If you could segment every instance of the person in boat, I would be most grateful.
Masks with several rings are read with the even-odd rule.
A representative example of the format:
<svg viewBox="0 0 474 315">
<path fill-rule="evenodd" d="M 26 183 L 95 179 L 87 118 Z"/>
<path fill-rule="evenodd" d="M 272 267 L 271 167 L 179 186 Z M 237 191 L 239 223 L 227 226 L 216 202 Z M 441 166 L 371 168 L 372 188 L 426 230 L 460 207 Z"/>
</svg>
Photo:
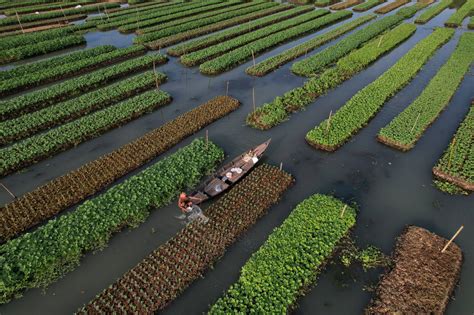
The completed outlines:
<svg viewBox="0 0 474 315">
<path fill-rule="evenodd" d="M 189 218 L 188 216 L 189 221 L 192 221 L 198 218 L 203 222 L 206 223 L 209 219 L 203 214 L 201 208 L 196 205 L 193 204 L 193 199 L 194 201 L 198 201 L 201 199 L 189 196 L 184 192 L 182 192 L 179 197 L 178 204 L 178 206 L 181 210 L 183 212 L 181 216 L 177 217 L 180 219 L 185 219 L 187 214 L 189 214 Z"/>
</svg>

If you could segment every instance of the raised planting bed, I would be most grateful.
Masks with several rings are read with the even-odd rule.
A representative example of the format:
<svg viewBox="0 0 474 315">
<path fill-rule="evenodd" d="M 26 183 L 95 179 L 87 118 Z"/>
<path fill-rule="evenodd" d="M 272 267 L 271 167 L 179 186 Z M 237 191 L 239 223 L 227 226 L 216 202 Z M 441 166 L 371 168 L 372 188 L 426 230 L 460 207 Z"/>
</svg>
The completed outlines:
<svg viewBox="0 0 474 315">
<path fill-rule="evenodd" d="M 455 13 L 451 15 L 445 23 L 445 26 L 455 28 L 461 26 L 462 23 L 465 18 L 474 14 L 474 0 L 467 0 Z"/>
<path fill-rule="evenodd" d="M 249 33 L 238 36 L 229 40 L 205 47 L 200 50 L 186 54 L 181 56 L 180 61 L 183 64 L 187 66 L 194 66 L 215 58 L 227 52 L 243 46 L 249 43 L 257 41 L 265 37 L 299 25 L 310 21 L 322 16 L 331 13 L 327 10 L 321 10 L 316 10 L 273 24 Z"/>
<path fill-rule="evenodd" d="M 474 29 L 474 16 L 472 17 L 471 17 L 469 22 L 468 25 L 468 29 Z"/>
<path fill-rule="evenodd" d="M 23 291 L 30 288 L 43 287 L 50 284 L 74 269 L 79 265 L 81 257 L 87 253 L 105 247 L 112 235 L 126 227 L 134 227 L 145 221 L 151 210 L 169 204 L 179 192 L 194 186 L 224 158 L 224 152 L 213 143 L 201 139 L 197 139 L 190 144 L 147 168 L 123 182 L 116 185 L 100 195 L 78 206 L 75 210 L 50 221 L 41 227 L 29 233 L 9 241 L 1 246 L 2 251 L 0 256 L 4 266 L 11 266 L 4 269 L 0 276 L 2 283 L 0 290 L 0 304 L 20 296 Z"/>
<path fill-rule="evenodd" d="M 357 12 L 361 12 L 366 11 L 376 6 L 385 2 L 387 1 L 385 0 L 368 0 L 364 2 L 353 7 L 353 11 Z"/>
<path fill-rule="evenodd" d="M 219 96 L 185 113 L 114 151 L 88 163 L 79 168 L 57 178 L 16 199 L 0 209 L 0 237 L 3 242 L 68 208 L 105 188 L 116 180 L 143 165 L 169 149 L 185 138 L 200 130 L 206 126 L 237 109 L 240 104 L 238 100 L 225 96 Z"/>
<path fill-rule="evenodd" d="M 259 166 L 226 194 L 206 209 L 206 215 L 210 220 L 205 224 L 194 222 L 189 224 L 169 241 L 159 247 L 133 268 L 81 309 L 77 314 L 102 313 L 152 313 L 164 308 L 226 253 L 226 248 L 232 244 L 261 217 L 265 215 L 271 206 L 276 203 L 293 182 L 291 175 L 273 166 L 264 164 Z"/>
<path fill-rule="evenodd" d="M 199 21 L 195 21 L 189 22 L 184 24 L 159 31 L 144 34 L 133 39 L 135 44 L 152 42 L 169 36 L 176 35 L 180 33 L 207 26 L 208 25 L 234 18 L 242 16 L 249 13 L 255 12 L 273 7 L 279 4 L 271 2 L 261 3 L 249 3 L 245 6 L 243 5 L 239 6 L 239 9 L 220 14 L 216 16 L 203 19 Z"/>
<path fill-rule="evenodd" d="M 474 60 L 474 33 L 463 33 L 455 50 L 448 60 L 431 80 L 418 98 L 406 108 L 385 127 L 381 129 L 377 137 L 379 141 L 387 145 L 400 150 L 405 151 L 412 149 L 428 127 L 433 123 L 449 103 L 470 67 Z"/>
<path fill-rule="evenodd" d="M 228 2 L 223 2 L 194 9 L 176 13 L 161 17 L 124 25 L 117 29 L 122 33 L 128 33 L 141 30 L 145 32 L 152 32 L 160 30 L 162 25 L 167 23 L 184 21 L 185 22 L 193 21 L 198 16 L 205 16 L 205 18 L 209 18 L 215 15 L 248 7 L 255 5 L 254 3 L 243 3 L 233 0 Z"/>
<path fill-rule="evenodd" d="M 374 11 L 376 13 L 381 14 L 385 14 L 394 10 L 412 1 L 410 0 L 396 0 Z"/>
<path fill-rule="evenodd" d="M 22 114 L 38 110 L 61 101 L 75 97 L 125 76 L 147 69 L 151 69 L 155 63 L 157 65 L 167 62 L 167 57 L 160 54 L 153 54 L 140 57 L 133 59 L 102 69 L 59 83 L 43 89 L 34 91 L 5 101 L 0 101 L 0 121 L 17 117 Z"/>
<path fill-rule="evenodd" d="M 35 112 L 23 115 L 15 119 L 0 122 L 0 145 L 3 145 L 26 138 L 46 129 L 57 126 L 86 115 L 93 111 L 101 109 L 150 89 L 155 86 L 164 82 L 165 77 L 161 75 L 157 76 L 151 71 L 145 73 L 96 90 L 82 95 L 76 98 L 50 106 Z"/>
<path fill-rule="evenodd" d="M 208 25 L 201 27 L 178 33 L 178 34 L 167 36 L 155 41 L 150 42 L 145 44 L 148 48 L 153 49 L 159 49 L 162 47 L 167 47 L 174 44 L 190 39 L 203 35 L 222 30 L 226 28 L 230 27 L 244 23 L 264 17 L 281 11 L 288 7 L 284 5 L 277 5 L 279 6 L 274 6 L 267 9 L 258 10 L 258 11 L 227 19 L 223 21 L 219 22 L 212 23 Z M 138 36 L 137 41 L 141 41 Z"/>
<path fill-rule="evenodd" d="M 327 151 L 334 151 L 341 146 L 360 130 L 367 125 L 369 121 L 373 118 L 386 102 L 411 81 L 435 52 L 438 48 L 445 44 L 453 35 L 455 31 L 445 28 L 439 28 L 419 42 L 390 68 L 374 81 L 358 92 L 330 118 L 326 119 L 313 129 L 308 132 L 306 136 L 307 142 L 315 148 Z"/>
<path fill-rule="evenodd" d="M 107 10 L 100 16 L 94 16 L 87 18 L 87 21 L 97 21 L 103 19 L 111 19 L 120 16 L 124 18 L 129 15 L 133 15 L 139 12 L 139 14 L 158 8 L 162 8 L 179 4 L 179 2 L 151 2 L 149 3 L 144 3 L 147 5 L 137 5 L 131 6 L 124 8 L 115 8 Z"/>
<path fill-rule="evenodd" d="M 453 0 L 441 0 L 439 3 L 429 8 L 423 12 L 420 16 L 416 18 L 415 23 L 420 24 L 424 24 L 439 14 L 447 8 L 453 3 Z"/>
<path fill-rule="evenodd" d="M 19 24 L 13 25 L 9 25 L 0 27 L 0 34 L 12 34 L 12 32 L 22 32 L 22 28 L 26 32 L 35 32 L 37 28 L 40 31 L 42 27 L 53 26 L 66 26 L 69 22 L 81 20 L 87 17 L 83 14 L 79 14 L 77 15 L 73 15 L 65 17 L 61 17 L 50 19 L 41 20 L 27 23 L 24 23 L 20 26 Z"/>
<path fill-rule="evenodd" d="M 73 7 L 79 4 L 84 4 L 81 2 L 76 2 L 70 1 L 72 2 L 51 3 L 35 5 L 3 10 L 4 14 L 8 16 L 18 14 L 20 15 L 25 14 L 39 12 L 57 10 Z"/>
<path fill-rule="evenodd" d="M 180 56 L 186 54 L 223 42 L 244 34 L 260 29 L 263 27 L 291 18 L 314 9 L 310 6 L 302 6 L 290 9 L 291 6 L 282 5 L 275 8 L 285 11 L 268 16 L 258 20 L 249 22 L 222 32 L 175 46 L 168 49 L 167 53 L 172 56 Z"/>
<path fill-rule="evenodd" d="M 49 131 L 31 137 L 4 148 L 0 149 L 0 156 L 3 162 L 0 166 L 0 177 L 38 162 L 75 146 L 83 142 L 101 135 L 107 131 L 125 124 L 130 121 L 139 117 L 171 102 L 171 96 L 165 92 L 152 90 L 144 93 L 99 111 L 93 113 Z M 164 81 L 166 76 L 158 72 L 157 76 L 159 81 Z"/>
<path fill-rule="evenodd" d="M 346 0 L 346 1 L 334 4 L 329 7 L 332 10 L 340 10 L 349 8 L 358 4 L 362 3 L 363 0 Z"/>
<path fill-rule="evenodd" d="M 393 269 L 383 276 L 377 288 L 375 297 L 367 309 L 365 314 L 443 314 L 458 281 L 463 260 L 461 248 L 453 242 L 444 253 L 440 253 L 448 240 L 420 227 L 409 226 L 398 239 L 393 256 L 394 265 Z"/>
<path fill-rule="evenodd" d="M 315 6 L 318 7 L 323 7 L 328 6 L 339 2 L 342 0 L 316 0 L 314 3 Z"/>
<path fill-rule="evenodd" d="M 1 51 L 0 54 L 0 65 L 15 61 L 16 61 L 39 55 L 41 55 L 71 47 L 81 45 L 86 43 L 86 39 L 82 36 L 74 35 L 67 36 L 58 38 L 44 41 L 39 43 Z"/>
<path fill-rule="evenodd" d="M 138 14 L 125 18 L 119 17 L 113 18 L 109 20 L 103 20 L 106 22 L 97 26 L 98 29 L 102 31 L 110 30 L 116 28 L 127 25 L 135 24 L 135 28 L 140 28 L 146 25 L 147 21 L 154 20 L 161 21 L 160 18 L 166 19 L 167 16 L 178 14 L 186 15 L 186 13 L 190 14 L 200 8 L 218 5 L 222 5 L 222 1 L 216 0 L 218 1 L 210 1 L 205 3 L 199 2 L 194 2 L 184 3 L 180 5 L 169 7 L 164 9 L 158 8 L 143 14 Z"/>
<path fill-rule="evenodd" d="M 27 76 L 39 72 L 47 71 L 55 67 L 59 67 L 66 64 L 86 59 L 95 57 L 115 50 L 116 48 L 111 45 L 106 45 L 88 49 L 82 50 L 68 54 L 27 64 L 28 65 L 19 65 L 11 69 L 2 71 L 0 73 L 0 81 L 12 79 L 18 79 L 22 77 Z"/>
<path fill-rule="evenodd" d="M 474 191 L 474 105 L 474 101 L 473 100 L 469 111 L 464 120 L 460 125 L 456 133 L 441 158 L 433 169 L 433 173 L 435 177 L 441 180 L 446 181 L 459 187 L 467 191 Z"/>
<path fill-rule="evenodd" d="M 305 76 L 313 76 L 324 70 L 327 67 L 351 51 L 358 48 L 363 44 L 403 21 L 405 19 L 412 17 L 418 10 L 418 6 L 414 6 L 409 8 L 403 9 L 393 15 L 386 17 L 374 22 L 363 28 L 347 36 L 335 44 L 309 57 L 294 63 L 291 68 L 292 72 L 298 75 Z"/>
<path fill-rule="evenodd" d="M 356 220 L 356 214 L 355 210 L 334 197 L 316 194 L 306 199 L 297 206 L 284 221 L 281 226 L 273 230 L 266 242 L 252 255 L 242 268 L 240 277 L 210 309 L 208 314 L 281 314 L 288 313 L 295 305 L 299 296 L 315 282 L 325 263 L 331 258 L 338 244 L 355 224 Z"/>
<path fill-rule="evenodd" d="M 267 103 L 250 113 L 246 120 L 247 124 L 255 128 L 263 130 L 271 128 L 288 119 L 290 113 L 300 110 L 311 103 L 317 98 L 361 71 L 380 58 L 385 54 L 410 37 L 416 30 L 416 26 L 412 24 L 403 24 L 387 32 L 374 39 L 360 48 L 339 59 L 335 66 L 328 69 L 320 75 L 312 78 L 301 87 L 296 88 L 275 99 L 272 103 Z"/>
<path fill-rule="evenodd" d="M 368 14 L 357 18 L 331 30 L 323 34 L 317 36 L 301 44 L 286 50 L 281 53 L 264 60 L 263 61 L 251 66 L 246 69 L 246 74 L 257 76 L 263 76 L 294 59 L 303 55 L 330 41 L 339 37 L 365 23 L 375 18 L 376 16 L 372 14 Z"/>
<path fill-rule="evenodd" d="M 349 18 L 352 14 L 352 12 L 346 11 L 339 11 L 319 18 L 273 34 L 254 42 L 245 45 L 231 51 L 221 56 L 201 64 L 199 68 L 201 73 L 208 74 L 219 74 L 247 61 L 260 54 L 274 47 L 314 31 L 318 30 L 343 19 Z"/>
<path fill-rule="evenodd" d="M 137 56 L 143 55 L 147 52 L 144 46 L 131 46 L 131 47 L 119 49 L 99 55 L 58 66 L 54 68 L 45 69 L 42 71 L 30 74 L 20 77 L 11 78 L 7 81 L 0 82 L 0 96 L 8 95 L 40 85 L 65 79 L 78 75 L 86 73 L 96 69 L 118 63 Z"/>
<path fill-rule="evenodd" d="M 16 48 L 23 46 L 30 45 L 44 41 L 54 39 L 72 34 L 74 30 L 68 27 L 57 29 L 37 32 L 30 34 L 23 34 L 14 36 L 10 36 L 3 38 L 0 42 L 0 50 L 6 50 Z"/>
</svg>

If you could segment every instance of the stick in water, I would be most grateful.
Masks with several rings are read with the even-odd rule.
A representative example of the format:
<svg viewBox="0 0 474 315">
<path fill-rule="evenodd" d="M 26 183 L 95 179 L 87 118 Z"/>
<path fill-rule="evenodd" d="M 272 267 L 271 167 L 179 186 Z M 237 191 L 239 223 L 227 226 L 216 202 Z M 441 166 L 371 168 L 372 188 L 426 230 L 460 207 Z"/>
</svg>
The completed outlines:
<svg viewBox="0 0 474 315">
<path fill-rule="evenodd" d="M 2 183 L 0 183 L 0 187 L 1 185 L 3 189 L 4 188 L 7 192 L 9 194 L 15 199 L 17 198 L 16 195 L 15 195 Z"/>
<path fill-rule="evenodd" d="M 342 218 L 344 214 L 347 207 L 347 205 L 344 205 L 344 206 L 341 212 L 340 217 L 341 218 Z"/>
<path fill-rule="evenodd" d="M 461 226 L 453 236 L 444 247 L 441 251 L 441 253 L 444 253 L 448 247 L 454 240 L 459 234 L 463 229 L 464 227 L 462 224 Z"/>
<path fill-rule="evenodd" d="M 252 93 L 253 104 L 253 108 L 254 112 L 256 110 L 255 97 L 255 89 L 253 86 Z"/>
</svg>

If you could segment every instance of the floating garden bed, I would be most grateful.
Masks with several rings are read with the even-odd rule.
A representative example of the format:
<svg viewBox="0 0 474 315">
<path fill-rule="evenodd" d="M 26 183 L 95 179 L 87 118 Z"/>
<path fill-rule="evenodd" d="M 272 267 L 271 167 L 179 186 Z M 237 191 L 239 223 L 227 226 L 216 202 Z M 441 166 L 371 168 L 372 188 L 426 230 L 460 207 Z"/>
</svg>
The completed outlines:
<svg viewBox="0 0 474 315">
<path fill-rule="evenodd" d="M 376 6 L 385 2 L 387 1 L 385 0 L 368 0 L 364 2 L 353 7 L 353 11 L 357 12 L 361 12 L 366 11 Z"/>
<path fill-rule="evenodd" d="M 385 14 L 394 10 L 412 1 L 410 0 L 396 0 L 374 11 L 375 13 L 384 14 Z"/>
<path fill-rule="evenodd" d="M 424 24 L 431 20 L 433 18 L 438 15 L 447 8 L 453 3 L 453 0 L 443 0 L 437 4 L 436 5 L 429 8 L 420 15 L 415 21 L 415 23 L 420 24 Z"/>
<path fill-rule="evenodd" d="M 451 15 L 445 23 L 445 26 L 450 27 L 456 28 L 462 25 L 463 20 L 470 16 L 474 14 L 474 0 L 467 0 L 455 13 Z"/>
</svg>

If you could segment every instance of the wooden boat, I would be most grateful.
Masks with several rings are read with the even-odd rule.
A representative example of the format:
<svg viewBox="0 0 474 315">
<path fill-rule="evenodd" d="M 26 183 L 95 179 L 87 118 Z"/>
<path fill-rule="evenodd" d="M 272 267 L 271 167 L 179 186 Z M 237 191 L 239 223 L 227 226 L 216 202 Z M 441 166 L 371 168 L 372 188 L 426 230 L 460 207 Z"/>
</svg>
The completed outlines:
<svg viewBox="0 0 474 315">
<path fill-rule="evenodd" d="M 253 169 L 263 155 L 270 143 L 271 139 L 247 151 L 235 158 L 230 162 L 225 165 L 219 170 L 199 188 L 189 195 L 192 199 L 193 203 L 197 205 L 224 192 L 234 185 L 243 177 Z"/>
</svg>

